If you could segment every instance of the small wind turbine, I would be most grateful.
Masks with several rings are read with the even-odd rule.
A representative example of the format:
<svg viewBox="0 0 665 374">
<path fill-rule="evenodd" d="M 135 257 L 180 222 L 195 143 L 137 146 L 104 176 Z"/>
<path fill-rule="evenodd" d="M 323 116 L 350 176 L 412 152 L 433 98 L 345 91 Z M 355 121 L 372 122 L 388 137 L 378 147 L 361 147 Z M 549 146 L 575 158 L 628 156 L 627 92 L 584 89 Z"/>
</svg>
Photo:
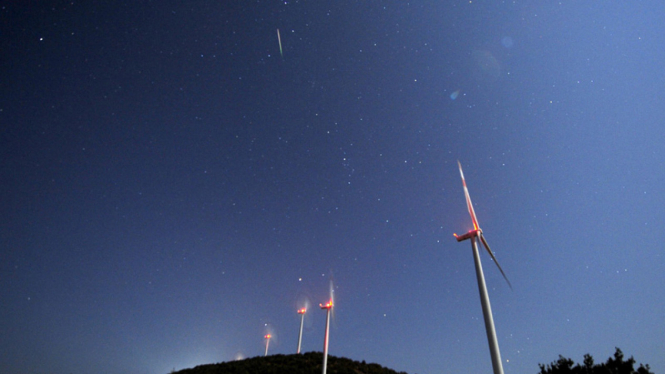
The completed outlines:
<svg viewBox="0 0 665 374">
<path fill-rule="evenodd" d="M 465 234 L 460 236 L 454 234 L 458 242 L 471 238 L 472 247 L 479 290 L 483 312 L 487 336 L 491 355 L 493 370 L 494 374 L 503 374 L 503 370 L 498 342 L 492 315 L 491 307 L 488 295 L 481 263 L 478 251 L 478 246 L 477 241 L 479 238 L 484 246 L 512 290 L 511 285 L 491 250 L 485 239 L 482 231 L 479 227 L 475 213 L 466 184 L 460 162 L 458 161 L 459 168 L 463 184 L 467 206 L 474 228 Z"/>
<path fill-rule="evenodd" d="M 297 311 L 297 313 L 301 315 L 301 321 L 300 325 L 298 343 L 297 350 L 297 354 L 300 354 L 301 350 L 302 335 L 303 329 L 304 316 L 306 312 L 306 308 L 302 308 Z"/>
<path fill-rule="evenodd" d="M 266 339 L 266 343 L 265 352 L 264 356 L 267 356 L 269 345 L 270 340 L 272 336 L 270 335 L 272 334 L 268 334 L 263 337 Z"/>
<path fill-rule="evenodd" d="M 320 304 L 321 309 L 327 310 L 326 327 L 324 341 L 323 365 L 322 374 L 326 374 L 327 370 L 327 360 L 328 352 L 329 336 L 330 314 L 333 307 L 333 300 L 331 294 L 331 298 L 327 304 Z"/>
</svg>

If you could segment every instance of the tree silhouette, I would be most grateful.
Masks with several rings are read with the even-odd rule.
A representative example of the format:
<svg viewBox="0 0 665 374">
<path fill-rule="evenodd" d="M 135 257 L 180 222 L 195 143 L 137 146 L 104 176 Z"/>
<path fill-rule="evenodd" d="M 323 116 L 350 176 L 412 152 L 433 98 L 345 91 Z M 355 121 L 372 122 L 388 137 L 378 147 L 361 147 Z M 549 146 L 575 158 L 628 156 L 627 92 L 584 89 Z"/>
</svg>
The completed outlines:
<svg viewBox="0 0 665 374">
<path fill-rule="evenodd" d="M 617 347 L 614 356 L 609 358 L 606 363 L 595 365 L 593 357 L 589 354 L 585 354 L 583 364 L 575 364 L 573 360 L 559 355 L 559 359 L 547 365 L 539 364 L 540 370 L 540 374 L 654 374 L 650 369 L 649 365 L 640 364 L 636 371 L 634 368 L 635 361 L 632 355 L 629 359 L 624 360 L 623 352 Z"/>
</svg>

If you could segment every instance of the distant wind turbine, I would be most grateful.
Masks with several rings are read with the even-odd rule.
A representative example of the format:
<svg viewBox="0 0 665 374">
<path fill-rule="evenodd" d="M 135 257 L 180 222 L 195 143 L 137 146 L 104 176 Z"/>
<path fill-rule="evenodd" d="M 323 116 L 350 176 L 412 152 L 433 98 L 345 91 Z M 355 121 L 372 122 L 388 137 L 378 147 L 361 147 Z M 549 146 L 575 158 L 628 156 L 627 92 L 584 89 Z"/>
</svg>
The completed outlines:
<svg viewBox="0 0 665 374">
<path fill-rule="evenodd" d="M 266 339 L 266 343 L 265 352 L 264 356 L 267 356 L 269 345 L 270 340 L 272 336 L 269 334 L 268 334 L 263 337 Z"/>
<path fill-rule="evenodd" d="M 327 370 L 327 365 L 329 338 L 330 314 L 333 307 L 333 302 L 332 297 L 327 304 L 320 304 L 321 309 L 327 310 L 326 325 L 324 340 L 323 364 L 322 374 L 326 374 Z"/>
<path fill-rule="evenodd" d="M 302 335 L 303 329 L 304 316 L 306 312 L 306 308 L 302 308 L 297 311 L 297 313 L 301 315 L 301 321 L 300 325 L 298 343 L 297 350 L 297 354 L 300 354 L 301 350 Z"/>
<path fill-rule="evenodd" d="M 324 339 L 324 344 L 323 363 L 322 374 L 326 374 L 327 370 L 328 347 L 329 343 L 329 337 L 330 317 L 334 310 L 334 288 L 332 278 L 330 281 L 329 295 L 330 297 L 327 304 L 320 304 L 321 309 L 325 309 L 327 311 L 326 322 L 326 327 Z"/>
<path fill-rule="evenodd" d="M 473 229 L 461 236 L 454 234 L 458 242 L 468 239 L 471 239 L 480 296 L 489 346 L 494 374 L 503 374 L 503 370 L 498 342 L 492 315 L 491 307 L 488 295 L 481 263 L 479 255 L 477 241 L 480 240 L 495 263 L 511 289 L 511 285 L 491 250 L 479 226 L 466 184 L 460 162 L 458 161 L 459 168 L 463 184 L 467 206 L 473 225 Z"/>
</svg>

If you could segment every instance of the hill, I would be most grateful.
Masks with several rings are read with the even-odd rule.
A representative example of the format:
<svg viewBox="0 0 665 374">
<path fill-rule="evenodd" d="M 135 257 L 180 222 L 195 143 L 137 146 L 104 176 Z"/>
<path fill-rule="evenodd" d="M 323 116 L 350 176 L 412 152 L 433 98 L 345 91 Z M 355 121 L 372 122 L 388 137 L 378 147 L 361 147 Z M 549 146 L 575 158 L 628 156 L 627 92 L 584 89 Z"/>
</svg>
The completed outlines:
<svg viewBox="0 0 665 374">
<path fill-rule="evenodd" d="M 236 361 L 213 364 L 200 365 L 193 368 L 178 371 L 171 374 L 320 374 L 322 370 L 323 353 L 319 352 L 309 352 L 304 354 L 281 355 L 281 354 L 262 357 L 257 357 Z M 369 363 L 355 361 L 345 358 L 340 358 L 328 355 L 327 373 L 334 374 L 407 374 L 403 372 L 397 372 L 374 363 Z"/>
</svg>

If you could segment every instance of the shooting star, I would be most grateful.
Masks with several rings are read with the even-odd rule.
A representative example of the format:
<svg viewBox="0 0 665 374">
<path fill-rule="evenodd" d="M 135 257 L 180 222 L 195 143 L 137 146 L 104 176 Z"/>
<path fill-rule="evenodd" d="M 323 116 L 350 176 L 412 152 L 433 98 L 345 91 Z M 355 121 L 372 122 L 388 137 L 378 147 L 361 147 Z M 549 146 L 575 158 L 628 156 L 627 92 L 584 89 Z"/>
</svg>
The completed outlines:
<svg viewBox="0 0 665 374">
<path fill-rule="evenodd" d="M 279 29 L 277 29 L 277 33 L 279 46 L 280 54 L 283 59 L 283 54 L 281 40 Z"/>
</svg>

